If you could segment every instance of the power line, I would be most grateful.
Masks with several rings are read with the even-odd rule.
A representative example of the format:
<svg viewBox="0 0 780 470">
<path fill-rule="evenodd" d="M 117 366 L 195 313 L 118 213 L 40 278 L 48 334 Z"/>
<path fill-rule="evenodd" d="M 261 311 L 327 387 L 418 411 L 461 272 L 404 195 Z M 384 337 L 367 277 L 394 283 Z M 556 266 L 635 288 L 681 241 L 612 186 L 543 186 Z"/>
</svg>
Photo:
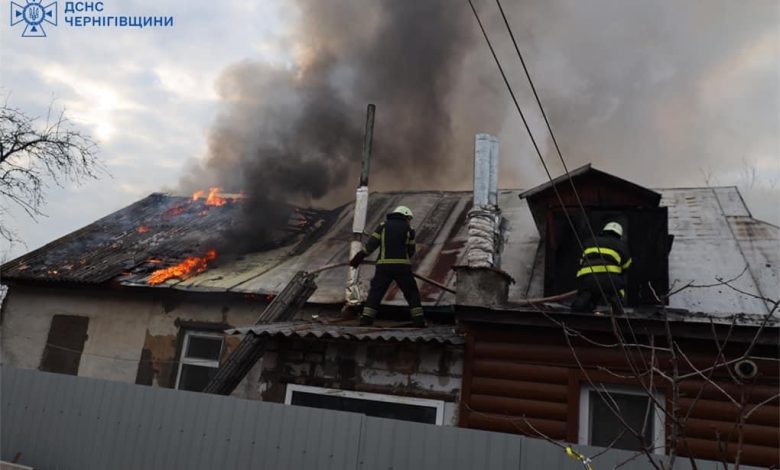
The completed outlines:
<svg viewBox="0 0 780 470">
<path fill-rule="evenodd" d="M 70 353 L 77 354 L 81 356 L 87 356 L 110 360 L 134 363 L 136 364 L 141 363 L 174 364 L 178 364 L 183 363 L 179 360 L 160 360 L 152 358 L 148 359 L 138 358 L 132 358 L 95 353 L 87 352 L 55 344 L 47 341 L 43 346 Z M 22 335 L 14 335 L 14 338 L 19 338 L 35 341 L 39 338 Z"/>
<path fill-rule="evenodd" d="M 587 228 L 598 250 L 602 263 L 607 263 L 596 240 L 596 236 L 585 209 L 567 166 L 558 142 L 525 61 L 519 47 L 500 0 L 495 0 L 527 79 L 543 117 L 560 161 L 573 192 Z M 564 206 L 553 181 L 550 179 L 560 203 L 562 209 L 577 240 L 581 250 L 585 249 Z M 493 55 L 503 75 L 503 70 L 491 45 L 471 0 L 468 0 L 471 6 Z M 620 308 L 623 312 L 623 301 L 611 275 L 607 274 L 607 278 Z M 607 297 L 599 279 L 595 277 L 596 284 L 601 295 L 606 302 Z M 627 322 L 631 336 L 636 341 L 637 336 L 630 321 Z M 544 165 L 543 158 L 537 147 L 537 152 Z M 641 357 L 643 364 L 647 365 L 645 359 Z M 510 86 L 504 75 L 505 83 Z M 530 135 L 530 130 L 526 124 L 526 128 Z M 552 178 L 548 171 L 548 178 Z"/>
<path fill-rule="evenodd" d="M 554 132 L 549 121 L 548 117 L 522 54 L 519 47 L 500 0 L 495 0 L 505 25 L 521 64 L 538 106 L 544 119 L 547 129 L 550 135 L 558 156 L 576 199 L 578 205 L 584 217 L 585 223 L 591 236 L 595 241 L 596 235 L 589 220 L 585 209 L 567 166 Z M 622 302 L 618 291 L 611 277 L 607 276 L 619 302 L 622 309 Z M 603 254 L 599 253 L 604 263 Z M 604 295 L 603 290 L 600 294 Z M 600 285 L 597 280 L 597 284 Z"/>
<path fill-rule="evenodd" d="M 500 73 L 513 101 L 516 109 L 520 116 L 539 159 L 549 180 L 552 184 L 552 188 L 560 205 L 564 215 L 579 245 L 580 251 L 584 251 L 584 245 L 565 206 L 564 202 L 559 192 L 534 136 L 532 131 L 522 110 L 510 83 L 481 20 L 472 0 L 467 0 L 489 48 Z M 599 290 L 605 301 L 607 297 L 602 287 L 600 282 L 596 279 Z M 587 214 L 585 220 L 587 224 Z"/>
</svg>

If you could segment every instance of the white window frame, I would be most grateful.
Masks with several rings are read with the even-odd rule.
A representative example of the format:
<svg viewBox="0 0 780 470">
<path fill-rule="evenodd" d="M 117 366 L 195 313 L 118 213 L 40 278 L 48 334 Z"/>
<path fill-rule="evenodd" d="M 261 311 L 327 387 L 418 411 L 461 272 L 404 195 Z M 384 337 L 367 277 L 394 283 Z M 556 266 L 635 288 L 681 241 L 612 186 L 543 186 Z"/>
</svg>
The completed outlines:
<svg viewBox="0 0 780 470">
<path fill-rule="evenodd" d="M 580 388 L 579 411 L 579 422 L 578 443 L 584 445 L 590 445 L 591 420 L 590 419 L 591 409 L 590 392 L 594 391 L 598 392 L 615 393 L 647 397 L 647 392 L 640 388 L 620 385 L 604 384 L 596 384 L 596 388 L 589 384 L 582 384 Z M 659 409 L 659 406 L 651 400 L 651 404 L 653 407 L 652 417 L 653 423 L 653 453 L 662 455 L 666 453 L 665 444 L 665 414 L 663 410 Z M 653 395 L 657 403 L 665 404 L 665 398 L 663 393 L 657 391 Z"/>
<path fill-rule="evenodd" d="M 211 360 L 191 358 L 187 358 L 186 354 L 189 344 L 190 337 L 203 337 L 213 339 L 219 339 L 221 342 L 219 357 L 221 358 L 225 345 L 223 334 L 198 331 L 186 331 L 179 357 L 179 362 L 175 385 L 175 389 L 179 389 L 182 372 L 184 365 L 190 365 L 214 368 L 219 368 L 220 364 L 219 358 L 215 361 Z"/>
<path fill-rule="evenodd" d="M 436 410 L 436 414 L 435 425 L 443 425 L 445 401 L 439 400 L 419 398 L 354 391 L 324 388 L 320 387 L 291 384 L 287 384 L 285 399 L 285 404 L 292 405 L 292 396 L 295 391 L 314 394 L 366 400 L 419 406 L 433 408 Z"/>
</svg>

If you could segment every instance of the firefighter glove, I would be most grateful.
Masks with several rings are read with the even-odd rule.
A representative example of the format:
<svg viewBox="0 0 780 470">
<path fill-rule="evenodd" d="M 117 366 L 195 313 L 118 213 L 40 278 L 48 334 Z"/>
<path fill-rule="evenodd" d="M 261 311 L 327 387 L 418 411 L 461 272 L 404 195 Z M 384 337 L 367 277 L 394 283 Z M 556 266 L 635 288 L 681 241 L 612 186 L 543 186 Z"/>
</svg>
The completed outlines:
<svg viewBox="0 0 780 470">
<path fill-rule="evenodd" d="M 361 264 L 364 259 L 366 255 L 363 251 L 360 251 L 350 260 L 349 265 L 354 268 L 356 268 Z"/>
</svg>

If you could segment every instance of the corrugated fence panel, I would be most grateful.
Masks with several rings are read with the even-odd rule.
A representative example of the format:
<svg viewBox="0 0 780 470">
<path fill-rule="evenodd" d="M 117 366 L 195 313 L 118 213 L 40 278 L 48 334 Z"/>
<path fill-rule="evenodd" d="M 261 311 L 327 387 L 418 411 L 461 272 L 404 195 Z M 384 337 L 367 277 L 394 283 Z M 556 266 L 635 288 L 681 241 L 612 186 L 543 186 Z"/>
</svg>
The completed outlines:
<svg viewBox="0 0 780 470">
<path fill-rule="evenodd" d="M 45 469 L 202 469 L 225 468 L 294 469 L 299 468 L 332 470 L 356 468 L 363 416 L 350 413 L 294 407 L 221 396 L 179 391 L 2 367 L 0 398 L 2 402 L 2 460 L 11 461 L 20 455 L 19 463 Z"/>
<path fill-rule="evenodd" d="M 361 446 L 359 468 L 364 469 L 464 469 L 482 468 L 499 469 L 519 469 L 521 448 L 523 438 L 507 434 L 485 432 L 453 427 L 444 427 L 386 419 L 367 417 L 365 421 L 365 429 Z"/>
<path fill-rule="evenodd" d="M 264 469 L 401 469 L 450 470 L 478 468 L 503 469 L 581 469 L 581 464 L 570 460 L 560 448 L 549 443 L 516 435 L 374 418 L 352 413 L 274 404 L 222 396 L 172 390 L 34 371 L 2 367 L 0 377 L 0 447 L 2 461 L 13 461 L 39 469 L 223 469 L 241 468 Z M 594 468 L 611 468 L 632 456 L 630 452 L 611 450 L 595 459 Z M 647 464 L 641 456 L 622 468 L 628 470 L 646 468 Z M 599 449 L 581 448 L 584 455 L 595 455 Z M 708 470 L 716 468 L 713 464 L 701 463 L 698 468 Z M 686 461 L 679 468 L 690 468 Z"/>
</svg>

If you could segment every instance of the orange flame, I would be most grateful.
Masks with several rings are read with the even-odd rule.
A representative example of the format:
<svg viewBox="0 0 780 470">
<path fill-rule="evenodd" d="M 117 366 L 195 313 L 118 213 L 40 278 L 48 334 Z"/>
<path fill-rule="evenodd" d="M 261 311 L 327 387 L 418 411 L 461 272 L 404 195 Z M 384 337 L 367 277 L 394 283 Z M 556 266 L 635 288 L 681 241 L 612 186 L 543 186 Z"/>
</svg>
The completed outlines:
<svg viewBox="0 0 780 470">
<path fill-rule="evenodd" d="M 156 285 L 173 278 L 185 279 L 206 270 L 208 263 L 216 259 L 217 251 L 213 249 L 208 251 L 204 257 L 191 257 L 176 265 L 171 267 L 157 270 L 151 274 L 147 281 L 151 285 Z"/>
<path fill-rule="evenodd" d="M 197 190 L 199 191 L 195 191 L 192 195 L 192 201 L 196 201 L 200 198 L 205 194 L 205 191 L 203 190 Z"/>
<path fill-rule="evenodd" d="M 166 211 L 163 215 L 163 216 L 167 218 L 174 217 L 180 215 L 185 212 L 185 207 L 181 206 L 174 206 Z"/>
<path fill-rule="evenodd" d="M 209 193 L 207 198 L 205 202 L 206 205 L 216 206 L 220 206 L 226 204 L 228 200 L 219 196 L 220 187 L 209 187 Z"/>
<path fill-rule="evenodd" d="M 136 231 L 141 234 L 143 233 L 147 233 L 149 230 L 148 226 L 142 225 L 138 227 L 137 227 Z"/>
</svg>

